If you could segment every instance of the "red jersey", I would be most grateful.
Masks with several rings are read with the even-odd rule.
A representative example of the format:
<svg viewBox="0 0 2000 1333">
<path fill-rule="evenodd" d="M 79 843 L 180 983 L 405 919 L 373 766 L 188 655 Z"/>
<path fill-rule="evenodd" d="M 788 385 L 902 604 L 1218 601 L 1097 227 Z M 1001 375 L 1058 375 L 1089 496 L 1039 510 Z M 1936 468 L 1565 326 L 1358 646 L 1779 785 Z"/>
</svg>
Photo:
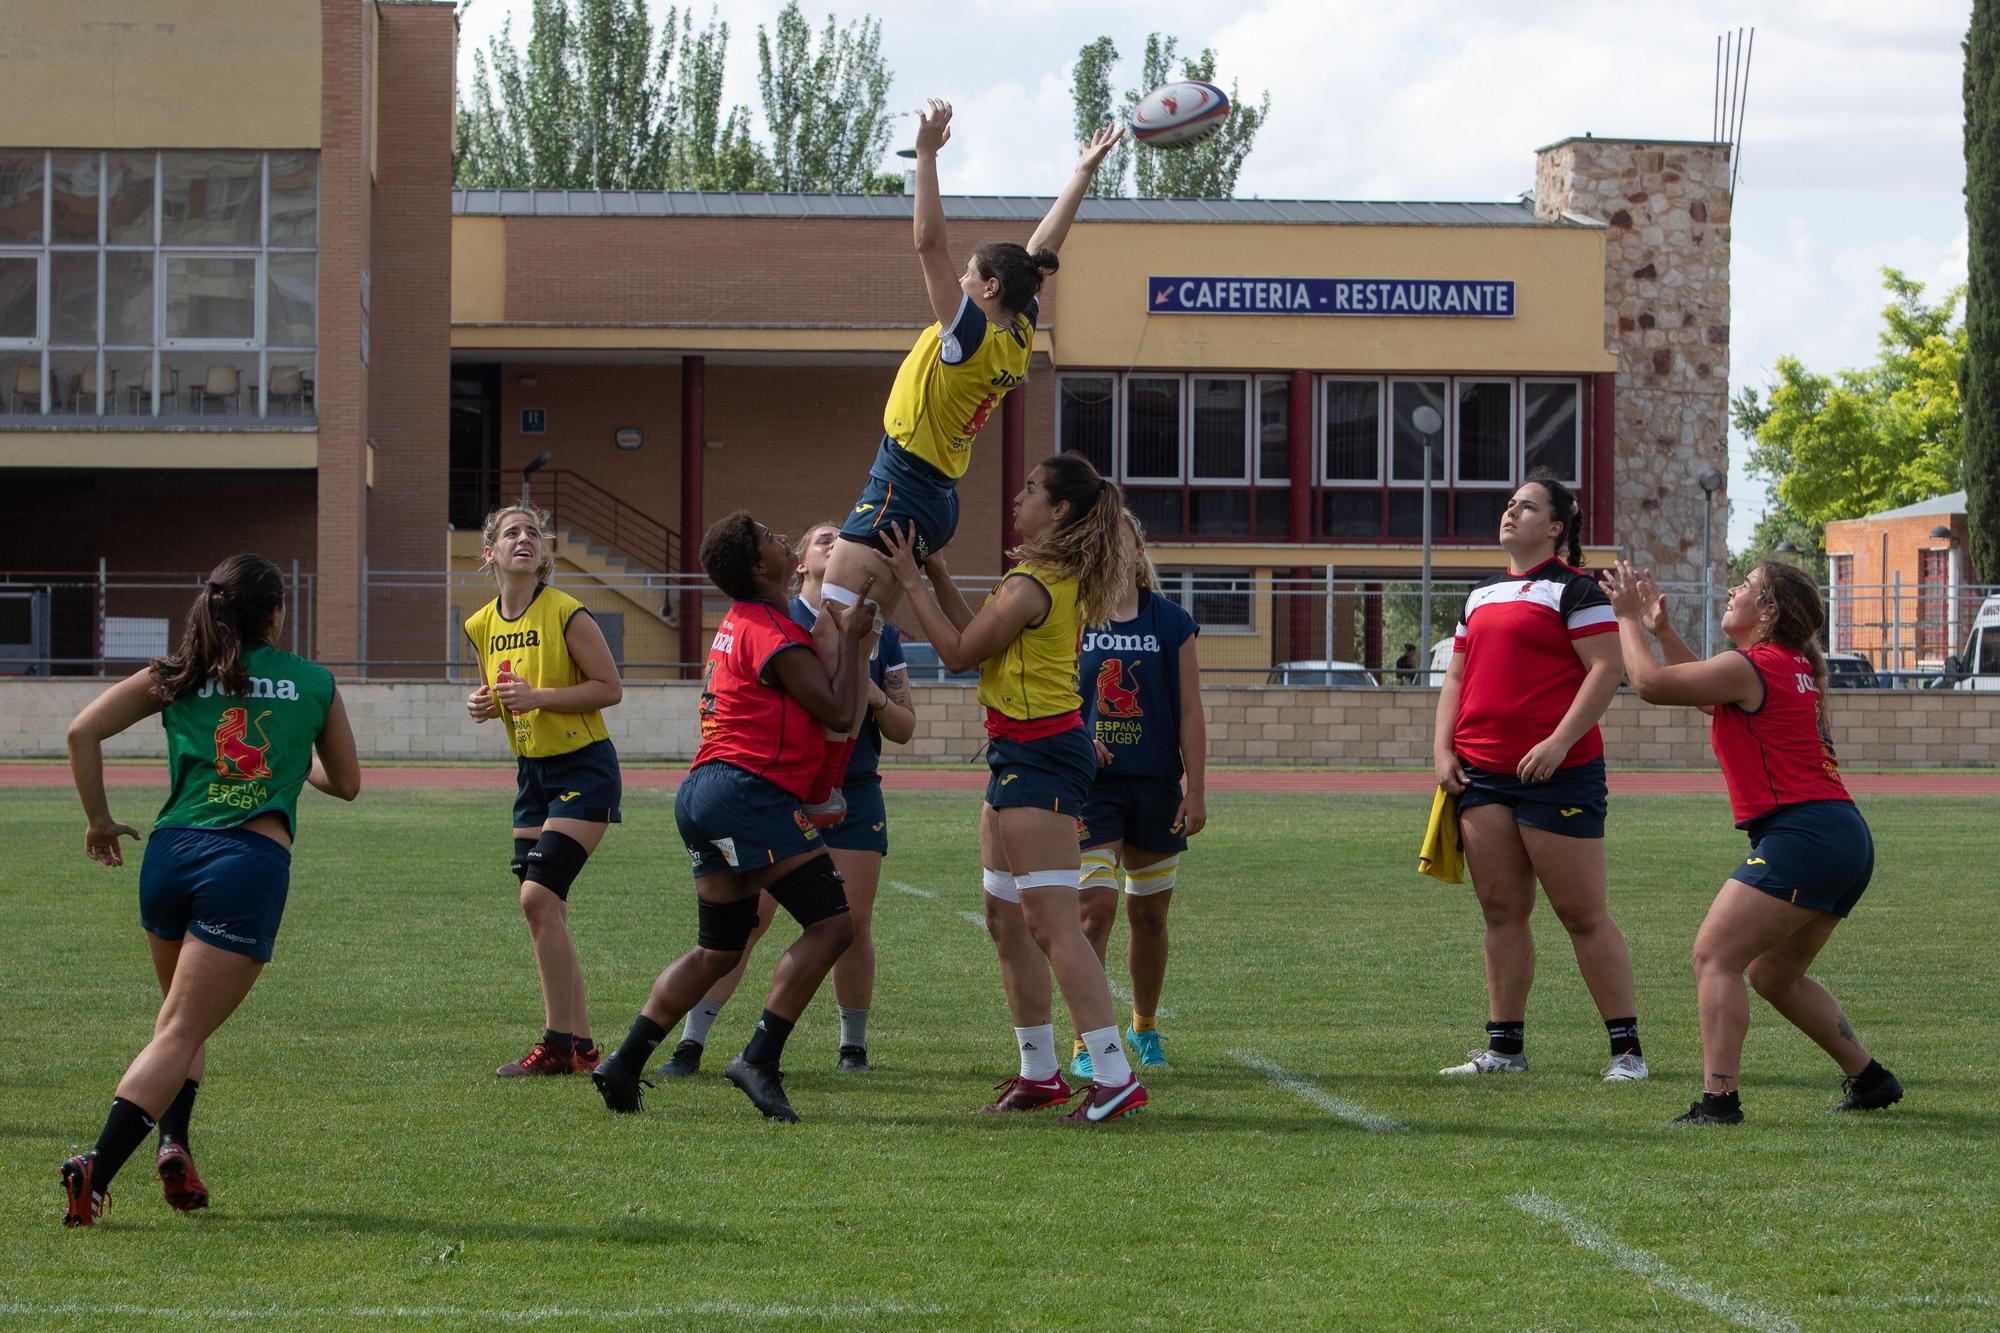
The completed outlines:
<svg viewBox="0 0 2000 1333">
<path fill-rule="evenodd" d="M 1551 735 L 1567 713 L 1587 673 L 1574 645 L 1580 639 L 1617 631 L 1616 616 L 1593 577 L 1553 558 L 1525 573 L 1499 572 L 1479 582 L 1468 596 L 1455 634 L 1454 651 L 1464 655 L 1453 747 L 1461 758 L 1489 772 L 1513 772 L 1527 753 Z M 1566 755 L 1558 768 L 1569 768 L 1603 756 L 1600 730 L 1594 724 Z"/>
<path fill-rule="evenodd" d="M 1839 774 L 1833 744 L 1827 730 L 1824 705 L 1810 660 L 1800 653 L 1767 641 L 1741 651 L 1756 671 L 1763 687 L 1763 701 L 1751 711 L 1732 704 L 1716 705 L 1712 715 L 1711 742 L 1726 782 L 1737 827 L 1742 827 L 1782 806 L 1822 800 L 1852 801 Z"/>
<path fill-rule="evenodd" d="M 758 602 L 738 602 L 731 604 L 718 627 L 707 660 L 699 714 L 702 739 L 690 770 L 712 762 L 725 762 L 767 780 L 803 801 L 822 763 L 825 746 L 824 729 L 804 706 L 777 685 L 768 668 L 780 652 L 795 649 L 815 652 L 810 635 L 780 607 Z"/>
</svg>

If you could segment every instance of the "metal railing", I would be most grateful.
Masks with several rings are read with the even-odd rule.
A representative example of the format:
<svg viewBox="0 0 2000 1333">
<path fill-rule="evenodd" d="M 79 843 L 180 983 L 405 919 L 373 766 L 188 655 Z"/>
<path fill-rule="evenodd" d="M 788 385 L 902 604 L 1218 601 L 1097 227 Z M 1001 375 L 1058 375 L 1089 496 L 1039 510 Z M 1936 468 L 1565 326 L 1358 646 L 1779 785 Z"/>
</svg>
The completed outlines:
<svg viewBox="0 0 2000 1333">
<path fill-rule="evenodd" d="M 668 572 L 680 569 L 679 535 L 672 527 L 577 472 L 551 468 L 534 472 L 528 480 L 531 502 L 549 511 L 555 524 L 603 545 L 643 572 Z M 448 473 L 451 513 L 470 517 L 473 524 L 493 509 L 519 499 L 519 485 L 510 485 L 505 475 L 484 469 L 455 469 Z"/>
</svg>

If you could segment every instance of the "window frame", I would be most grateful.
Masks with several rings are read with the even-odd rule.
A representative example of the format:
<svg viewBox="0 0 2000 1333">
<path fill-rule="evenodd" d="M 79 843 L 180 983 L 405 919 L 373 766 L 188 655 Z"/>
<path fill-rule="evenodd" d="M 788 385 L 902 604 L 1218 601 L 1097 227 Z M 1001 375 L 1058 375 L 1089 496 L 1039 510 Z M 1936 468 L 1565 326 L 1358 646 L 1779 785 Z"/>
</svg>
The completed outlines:
<svg viewBox="0 0 2000 1333">
<path fill-rule="evenodd" d="M 1258 413 L 1255 375 L 1244 372 L 1197 371 L 1187 373 L 1183 397 L 1184 401 L 1182 443 L 1182 471 L 1188 486 L 1208 485 L 1220 488 L 1250 487 L 1256 484 Z M 1201 381 L 1242 384 L 1244 388 L 1244 405 L 1241 435 L 1241 472 L 1233 476 L 1196 476 L 1195 408 L 1194 399 L 1197 383 Z"/>
<path fill-rule="evenodd" d="M 1352 490 L 1386 486 L 1387 391 L 1385 376 L 1328 374 L 1315 377 L 1314 430 L 1317 458 L 1315 488 L 1335 490 Z M 1334 477 L 1330 472 L 1328 443 L 1325 438 L 1327 411 L 1325 387 L 1337 383 L 1364 383 L 1374 386 L 1376 399 L 1375 476 L 1365 479 Z"/>
<path fill-rule="evenodd" d="M 1515 466 L 1517 475 L 1525 480 L 1529 469 L 1528 461 L 1527 396 L 1530 385 L 1568 385 L 1575 393 L 1574 433 L 1572 461 L 1574 470 L 1568 476 L 1558 476 L 1565 484 L 1574 487 L 1581 485 L 1584 465 L 1585 407 L 1584 383 L 1579 377 L 1568 376 L 1522 375 L 1517 377 L 1516 444 Z"/>
<path fill-rule="evenodd" d="M 1290 420 L 1291 406 L 1290 400 L 1291 378 L 1289 374 L 1256 373 L 1251 375 L 1252 382 L 1250 415 L 1252 476 L 1250 484 L 1254 487 L 1289 487 L 1293 480 L 1290 475 L 1290 435 L 1297 425 Z M 1264 386 L 1273 384 L 1281 386 L 1287 403 L 1287 460 L 1284 475 L 1277 477 L 1266 477 L 1262 465 L 1262 397 Z M 1301 483 L 1311 486 L 1311 477 L 1306 477 Z"/>
<path fill-rule="evenodd" d="M 1256 568 L 1247 566 L 1231 566 L 1181 565 L 1160 567 L 1159 572 L 1161 581 L 1154 591 L 1174 602 L 1196 620 L 1203 635 L 1240 636 L 1256 636 L 1259 583 Z M 1195 611 L 1196 596 L 1242 596 L 1245 600 L 1248 620 L 1242 623 L 1205 621 Z M 1198 580 L 1240 583 L 1241 587 L 1197 589 L 1194 585 Z"/>
<path fill-rule="evenodd" d="M 1451 490 L 1453 470 L 1451 457 L 1456 433 L 1456 408 L 1452 375 L 1385 375 L 1382 421 L 1383 452 L 1382 459 L 1384 476 L 1380 484 L 1386 489 L 1421 490 L 1426 482 L 1422 476 L 1412 479 L 1394 478 L 1394 387 L 1399 383 L 1426 384 L 1439 383 L 1444 386 L 1440 411 L 1443 420 L 1440 428 L 1442 457 L 1436 474 L 1431 480 L 1432 489 Z"/>
<path fill-rule="evenodd" d="M 1522 452 L 1521 406 L 1522 398 L 1518 377 L 1497 375 L 1451 376 L 1449 394 L 1451 407 L 1446 474 L 1442 480 L 1454 490 L 1514 490 L 1520 483 L 1512 477 L 1525 476 L 1520 467 Z M 1498 481 L 1465 479 L 1462 475 L 1462 432 L 1464 415 L 1460 410 L 1459 390 L 1460 385 L 1498 384 L 1506 388 L 1509 417 L 1505 456 L 1510 478 Z"/>
<path fill-rule="evenodd" d="M 1120 407 L 1116 431 L 1119 447 L 1115 459 L 1118 471 L 1117 480 L 1121 485 L 1149 487 L 1187 486 L 1189 421 L 1188 375 L 1184 372 L 1151 372 L 1129 371 L 1118 374 Z M 1131 386 L 1135 380 L 1178 381 L 1176 398 L 1177 414 L 1175 438 L 1176 474 L 1171 477 L 1157 476 L 1135 477 L 1130 474 L 1129 425 Z"/>
</svg>

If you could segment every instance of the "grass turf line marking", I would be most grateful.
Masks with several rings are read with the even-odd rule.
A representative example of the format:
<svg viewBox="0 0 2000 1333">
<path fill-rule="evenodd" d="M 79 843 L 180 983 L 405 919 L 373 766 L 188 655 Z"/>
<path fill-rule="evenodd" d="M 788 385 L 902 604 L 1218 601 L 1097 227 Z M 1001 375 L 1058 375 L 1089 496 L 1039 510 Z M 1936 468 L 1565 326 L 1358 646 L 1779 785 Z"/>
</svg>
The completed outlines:
<svg viewBox="0 0 2000 1333">
<path fill-rule="evenodd" d="M 934 901 L 938 896 L 934 892 L 903 882 L 891 880 L 886 882 L 892 890 L 911 896 Z"/>
<path fill-rule="evenodd" d="M 1114 998 L 1124 1005 L 1131 1006 L 1135 1004 L 1134 997 L 1129 988 L 1115 979 L 1107 977 L 1109 988 Z M 1161 1003 L 1157 1008 L 1155 1017 L 1172 1020 L 1178 1016 L 1171 1007 Z"/>
<path fill-rule="evenodd" d="M 983 931 L 987 929 L 987 923 L 985 917 L 981 914 L 966 910 L 960 910 L 957 914 L 963 919 Z"/>
<path fill-rule="evenodd" d="M 1601 1256 L 1678 1297 L 1707 1309 L 1710 1313 L 1764 1333 L 1798 1333 L 1798 1325 L 1789 1318 L 1728 1295 L 1680 1273 L 1649 1251 L 1626 1245 L 1557 1202 L 1532 1190 L 1509 1197 L 1510 1204 L 1519 1210 L 1559 1227 L 1574 1244 Z"/>
<path fill-rule="evenodd" d="M 641 1321 L 719 1315 L 755 1319 L 857 1318 L 890 1315 L 940 1315 L 951 1307 L 878 1304 L 824 1306 L 716 1301 L 673 1306 L 619 1309 L 571 1307 L 489 1308 L 387 1306 L 358 1308 L 269 1306 L 254 1308 L 154 1307 L 130 1304 L 0 1302 L 0 1316 L 54 1317 L 58 1316 L 127 1317 L 168 1320 L 264 1321 L 277 1319 L 431 1320 L 442 1319 L 473 1319 L 513 1324 L 579 1319 Z"/>
<path fill-rule="evenodd" d="M 1236 1050 L 1229 1052 L 1230 1058 L 1264 1075 L 1276 1084 L 1318 1108 L 1371 1132 L 1386 1133 L 1400 1132 L 1408 1128 L 1397 1121 L 1370 1112 L 1360 1105 L 1326 1092 L 1302 1076 L 1286 1070 L 1259 1054 L 1251 1051 Z"/>
</svg>

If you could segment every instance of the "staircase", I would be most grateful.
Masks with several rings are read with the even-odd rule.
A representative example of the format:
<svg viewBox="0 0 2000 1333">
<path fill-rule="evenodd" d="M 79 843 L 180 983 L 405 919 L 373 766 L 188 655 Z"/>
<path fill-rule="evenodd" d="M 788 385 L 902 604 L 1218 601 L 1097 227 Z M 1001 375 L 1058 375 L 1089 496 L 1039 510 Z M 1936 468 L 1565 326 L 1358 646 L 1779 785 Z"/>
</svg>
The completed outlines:
<svg viewBox="0 0 2000 1333">
<path fill-rule="evenodd" d="M 663 626 L 677 627 L 680 621 L 666 589 L 648 585 L 642 581 L 646 575 L 661 572 L 642 568 L 622 553 L 576 525 L 558 517 L 556 521 L 557 538 L 556 557 L 599 585 L 605 592 L 616 595 L 643 616 Z"/>
</svg>

